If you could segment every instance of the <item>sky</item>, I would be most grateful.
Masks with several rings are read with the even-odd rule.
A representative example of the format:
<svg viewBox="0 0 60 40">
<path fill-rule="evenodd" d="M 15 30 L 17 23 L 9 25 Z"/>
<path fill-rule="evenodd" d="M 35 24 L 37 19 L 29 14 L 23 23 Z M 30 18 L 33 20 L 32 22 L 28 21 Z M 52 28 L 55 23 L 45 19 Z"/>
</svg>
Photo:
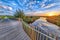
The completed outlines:
<svg viewBox="0 0 60 40">
<path fill-rule="evenodd" d="M 30 14 L 31 12 L 36 13 L 40 13 L 52 11 L 60 11 L 60 0 L 0 0 L 0 15 L 14 15 L 15 11 L 19 9 L 24 11 L 25 14 Z"/>
</svg>

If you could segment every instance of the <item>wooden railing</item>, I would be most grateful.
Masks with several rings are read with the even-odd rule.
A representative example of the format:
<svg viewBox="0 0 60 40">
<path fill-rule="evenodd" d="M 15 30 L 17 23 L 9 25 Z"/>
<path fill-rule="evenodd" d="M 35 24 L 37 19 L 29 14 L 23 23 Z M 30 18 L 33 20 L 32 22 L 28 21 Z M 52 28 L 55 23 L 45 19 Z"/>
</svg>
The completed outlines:
<svg viewBox="0 0 60 40">
<path fill-rule="evenodd" d="M 56 40 L 56 39 L 49 36 L 35 29 L 31 27 L 26 23 L 23 21 L 22 22 L 24 31 L 26 32 L 29 37 L 33 40 Z"/>
</svg>

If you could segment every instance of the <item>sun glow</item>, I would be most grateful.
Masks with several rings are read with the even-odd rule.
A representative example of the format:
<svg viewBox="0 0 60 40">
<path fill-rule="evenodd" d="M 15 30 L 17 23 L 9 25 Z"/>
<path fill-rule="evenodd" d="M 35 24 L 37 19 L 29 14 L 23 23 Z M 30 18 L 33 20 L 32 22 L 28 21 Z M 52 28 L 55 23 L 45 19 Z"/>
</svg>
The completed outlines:
<svg viewBox="0 0 60 40">
<path fill-rule="evenodd" d="M 59 15 L 58 12 L 49 12 L 48 11 L 47 16 L 58 16 Z"/>
<path fill-rule="evenodd" d="M 47 15 L 49 16 L 53 16 L 57 14 L 50 13 L 50 14 Z"/>
</svg>

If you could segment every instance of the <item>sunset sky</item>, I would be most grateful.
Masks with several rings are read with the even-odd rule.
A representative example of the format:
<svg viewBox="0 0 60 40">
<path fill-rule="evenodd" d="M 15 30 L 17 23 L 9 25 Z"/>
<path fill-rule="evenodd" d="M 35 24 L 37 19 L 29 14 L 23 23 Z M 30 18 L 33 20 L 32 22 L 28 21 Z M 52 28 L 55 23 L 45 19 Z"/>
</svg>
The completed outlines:
<svg viewBox="0 0 60 40">
<path fill-rule="evenodd" d="M 16 10 L 19 9 L 23 10 L 25 14 L 37 13 L 41 13 L 53 11 L 60 11 L 60 0 L 0 0 L 0 15 L 13 15 Z"/>
</svg>

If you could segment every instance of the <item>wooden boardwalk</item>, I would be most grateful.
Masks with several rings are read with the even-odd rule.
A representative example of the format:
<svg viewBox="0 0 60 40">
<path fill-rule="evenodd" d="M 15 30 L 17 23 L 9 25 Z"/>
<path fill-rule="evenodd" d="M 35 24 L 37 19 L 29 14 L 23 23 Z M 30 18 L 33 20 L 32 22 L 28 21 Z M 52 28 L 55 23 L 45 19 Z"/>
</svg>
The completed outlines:
<svg viewBox="0 0 60 40">
<path fill-rule="evenodd" d="M 32 40 L 30 38 L 25 32 L 22 27 L 22 23 L 18 21 L 11 21 L 13 22 L 4 23 L 0 23 L 0 40 Z"/>
</svg>

